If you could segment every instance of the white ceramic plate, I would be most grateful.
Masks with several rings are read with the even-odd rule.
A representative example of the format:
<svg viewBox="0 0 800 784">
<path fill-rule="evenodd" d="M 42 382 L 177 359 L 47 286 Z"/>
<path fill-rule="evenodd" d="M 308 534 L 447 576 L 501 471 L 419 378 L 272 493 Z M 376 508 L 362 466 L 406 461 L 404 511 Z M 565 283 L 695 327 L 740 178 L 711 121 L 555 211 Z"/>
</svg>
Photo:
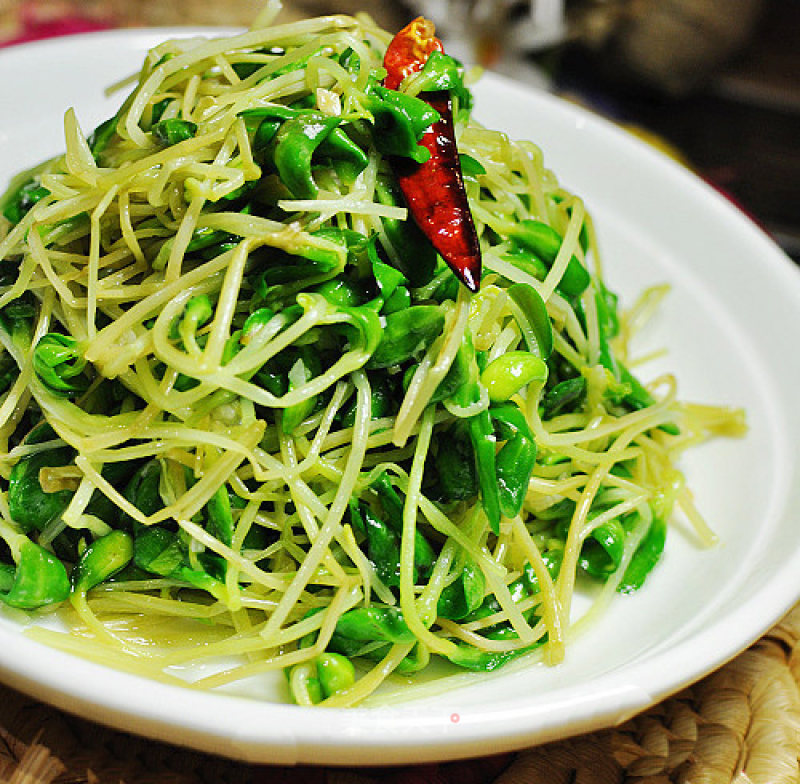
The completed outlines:
<svg viewBox="0 0 800 784">
<path fill-rule="evenodd" d="M 281 763 L 385 764 L 473 756 L 516 748 L 618 723 L 719 666 L 757 638 L 800 597 L 800 405 L 800 356 L 794 344 L 800 332 L 800 275 L 790 261 L 732 206 L 686 171 L 608 123 L 576 107 L 490 75 L 476 89 L 477 115 L 484 123 L 541 144 L 547 164 L 566 186 L 583 195 L 596 220 L 610 283 L 628 303 L 645 285 L 668 281 L 674 288 L 657 320 L 640 340 L 641 348 L 667 345 L 671 354 L 649 373 L 668 367 L 677 372 L 682 398 L 746 407 L 751 431 L 745 440 L 717 440 L 690 453 L 684 463 L 698 503 L 723 543 L 703 551 L 680 524 L 671 531 L 666 556 L 638 595 L 618 598 L 602 621 L 574 643 L 561 667 L 519 666 L 488 676 L 460 678 L 443 693 L 375 709 L 309 710 L 273 701 L 274 684 L 259 688 L 267 698 L 191 691 L 148 681 L 56 652 L 29 640 L 15 621 L 0 618 L 0 678 L 28 693 L 83 716 L 146 735 L 247 760 Z M 118 99 L 103 98 L 103 87 L 136 70 L 146 49 L 171 33 L 167 31 L 130 31 L 87 35 L 0 51 L 3 116 L 0 125 L 0 181 L 62 149 L 61 117 L 73 105 L 86 132 L 115 111 Z"/>
</svg>

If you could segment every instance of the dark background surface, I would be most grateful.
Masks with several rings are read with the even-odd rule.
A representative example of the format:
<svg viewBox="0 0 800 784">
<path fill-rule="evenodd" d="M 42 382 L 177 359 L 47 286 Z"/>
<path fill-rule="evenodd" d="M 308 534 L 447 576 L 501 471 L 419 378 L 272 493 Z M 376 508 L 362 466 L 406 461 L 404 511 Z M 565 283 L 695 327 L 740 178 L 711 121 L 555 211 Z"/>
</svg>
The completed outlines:
<svg viewBox="0 0 800 784">
<path fill-rule="evenodd" d="M 720 69 L 683 96 L 670 95 L 637 81 L 607 57 L 607 52 L 593 52 L 577 45 L 557 53 L 558 64 L 554 71 L 556 90 L 577 94 L 615 118 L 655 132 L 677 148 L 696 172 L 725 192 L 769 232 L 800 263 L 800 2 L 796 0 L 767 0 L 747 43 Z"/>
</svg>

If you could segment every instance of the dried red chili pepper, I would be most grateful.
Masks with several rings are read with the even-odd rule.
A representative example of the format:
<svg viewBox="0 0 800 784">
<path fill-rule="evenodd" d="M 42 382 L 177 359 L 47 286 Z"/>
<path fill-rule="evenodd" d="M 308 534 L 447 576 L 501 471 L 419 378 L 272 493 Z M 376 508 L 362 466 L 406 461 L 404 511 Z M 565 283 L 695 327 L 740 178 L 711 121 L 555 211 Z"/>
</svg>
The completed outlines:
<svg viewBox="0 0 800 784">
<path fill-rule="evenodd" d="M 429 159 L 420 165 L 405 159 L 394 159 L 392 166 L 411 215 L 459 279 L 473 292 L 478 291 L 481 274 L 481 253 L 477 234 L 466 196 L 455 139 L 451 97 L 447 91 L 432 91 L 417 96 L 438 112 L 440 118 L 425 131 L 419 143 L 431 153 Z M 421 70 L 432 52 L 443 51 L 442 43 L 434 34 L 434 24 L 420 16 L 400 31 L 389 44 L 383 61 L 387 72 L 383 86 L 396 90 L 405 77 Z"/>
</svg>

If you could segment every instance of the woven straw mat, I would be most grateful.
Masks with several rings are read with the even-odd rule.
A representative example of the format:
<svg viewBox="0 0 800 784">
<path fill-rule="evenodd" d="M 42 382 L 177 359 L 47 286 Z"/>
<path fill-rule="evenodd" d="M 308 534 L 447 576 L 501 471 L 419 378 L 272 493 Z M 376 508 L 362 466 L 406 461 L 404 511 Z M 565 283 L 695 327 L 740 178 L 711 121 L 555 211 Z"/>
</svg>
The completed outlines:
<svg viewBox="0 0 800 784">
<path fill-rule="evenodd" d="M 67 715 L 0 685 L 0 783 L 17 784 L 189 784 L 194 782 L 220 784 L 371 784 L 378 781 L 393 784 L 602 784 L 730 784 L 786 784 L 800 781 L 800 604 L 766 635 L 720 670 L 619 727 L 499 757 L 437 765 L 376 770 L 349 770 L 306 767 L 292 768 L 247 765 L 135 737 Z"/>
</svg>

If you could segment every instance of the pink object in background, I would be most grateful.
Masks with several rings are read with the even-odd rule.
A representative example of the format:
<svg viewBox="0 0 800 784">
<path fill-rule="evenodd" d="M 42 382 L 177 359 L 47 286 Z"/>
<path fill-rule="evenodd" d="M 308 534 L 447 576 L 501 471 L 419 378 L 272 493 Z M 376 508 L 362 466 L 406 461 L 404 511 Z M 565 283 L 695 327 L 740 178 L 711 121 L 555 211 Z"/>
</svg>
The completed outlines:
<svg viewBox="0 0 800 784">
<path fill-rule="evenodd" d="M 0 38 L 0 46 L 4 46 L 57 36 L 102 30 L 112 26 L 112 17 L 88 15 L 82 12 L 80 3 L 60 2 L 44 4 L 30 0 L 23 0 L 17 10 L 17 17 L 10 37 L 4 39 Z"/>
</svg>

